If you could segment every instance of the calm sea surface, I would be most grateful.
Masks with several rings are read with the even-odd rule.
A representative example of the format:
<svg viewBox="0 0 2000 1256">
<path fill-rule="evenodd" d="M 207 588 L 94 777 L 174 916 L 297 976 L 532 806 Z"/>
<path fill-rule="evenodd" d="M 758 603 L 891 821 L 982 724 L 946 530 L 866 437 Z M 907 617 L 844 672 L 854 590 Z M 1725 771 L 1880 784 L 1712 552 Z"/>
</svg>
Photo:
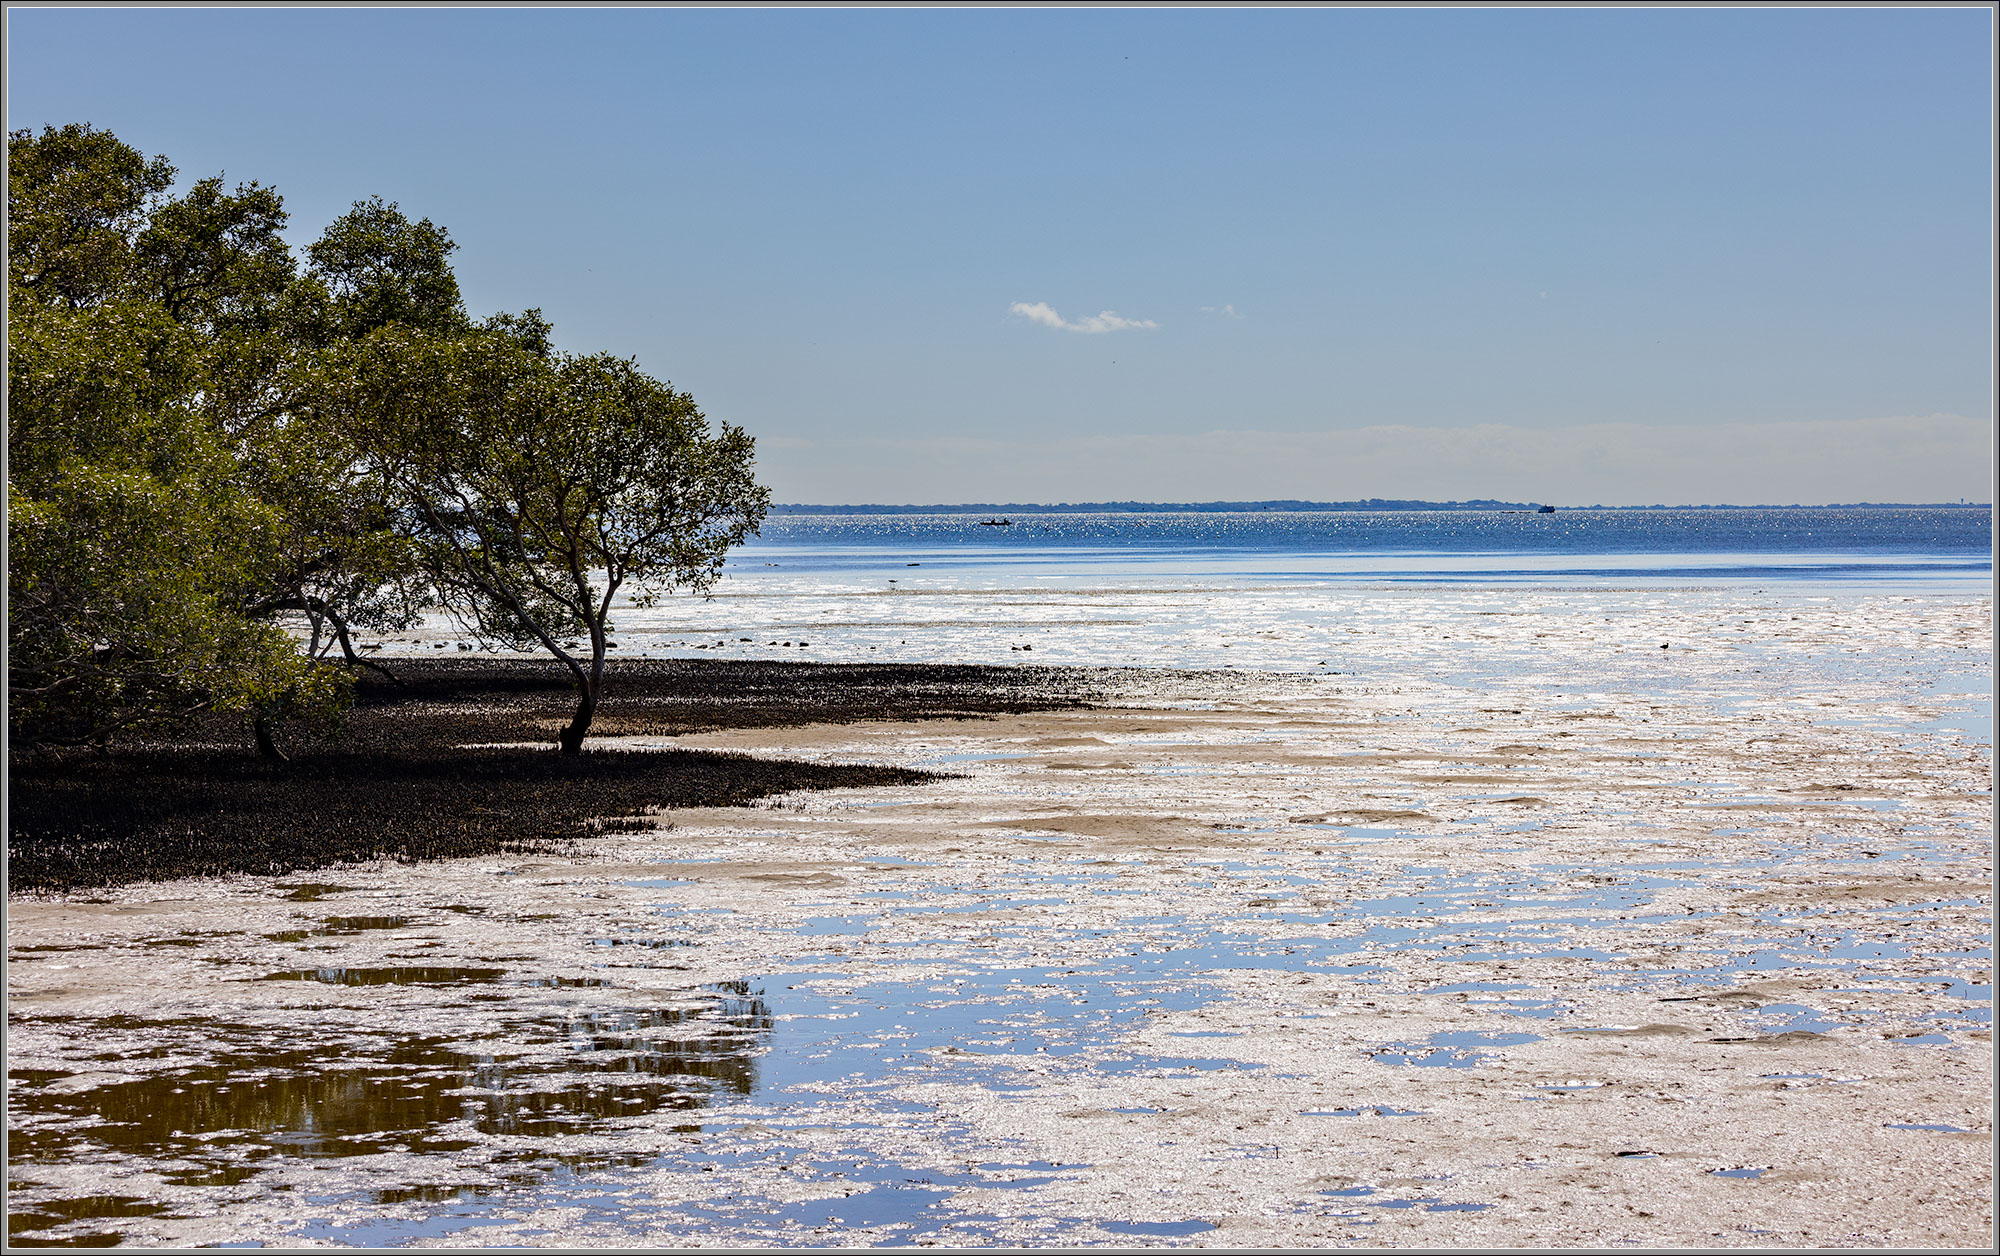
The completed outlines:
<svg viewBox="0 0 2000 1256">
<path fill-rule="evenodd" d="M 1563 510 L 1553 514 L 1487 511 L 1303 511 L 1032 514 L 1006 518 L 1005 526 L 969 514 L 785 515 L 767 521 L 761 537 L 734 555 L 731 571 L 740 575 L 776 566 L 798 572 L 866 574 L 915 561 L 942 571 L 1161 576 L 1219 573 L 1292 579 L 1494 580 L 1593 577 L 1614 579 L 1768 577 L 1937 577 L 1984 582 L 1991 574 L 1993 522 L 1990 511 L 1964 508 Z"/>
<path fill-rule="evenodd" d="M 1977 577 L 1992 571 L 1992 513 L 1964 508 L 1840 508 L 1831 510 L 1561 510 L 1555 514 L 1472 510 L 1293 510 L 1025 515 L 998 524 L 975 514 L 792 514 L 767 521 L 762 535 L 735 557 L 739 569 L 782 560 L 820 570 L 867 570 L 918 551 L 951 568 L 1063 566 L 1249 566 L 1291 576 L 1412 576 L 1428 578 L 1601 574 L 1622 578 L 1770 572 L 1823 576 L 1930 573 Z"/>
<path fill-rule="evenodd" d="M 1829 510 L 1562 510 L 1553 514 L 1475 510 L 1270 510 L 1259 512 L 1027 514 L 996 525 L 975 514 L 792 514 L 768 520 L 761 536 L 733 557 L 736 573 L 778 566 L 817 572 L 865 572 L 915 559 L 950 570 L 1047 568 L 1049 574 L 1124 569 L 1133 574 L 1219 570 L 1293 578 L 1415 578 L 1429 580 L 1603 576 L 1625 580 L 1663 576 L 1938 576 L 1984 580 L 1992 571 L 1992 512 L 1962 508 L 1833 508 Z"/>
<path fill-rule="evenodd" d="M 769 519 L 760 537 L 734 552 L 711 597 L 667 596 L 652 607 L 614 607 L 616 656 L 1250 669 L 1358 676 L 1372 682 L 1504 686 L 1583 665 L 1639 669 L 1617 683 L 1653 692 L 1768 693 L 1830 680 L 1856 694 L 1881 689 L 1911 696 L 1991 693 L 1991 660 L 1963 624 L 1985 625 L 1993 572 L 1991 511 L 1961 508 L 1564 510 L 1549 514 L 1453 511 L 1026 514 L 995 527 L 970 514 L 783 515 Z M 390 655 L 448 648 L 457 627 L 435 619 L 419 634 L 385 643 Z"/>
<path fill-rule="evenodd" d="M 1820 551 L 1845 548 L 1899 552 L 1921 549 L 1990 554 L 1992 516 L 1977 508 L 1803 508 L 1742 508 L 1530 511 L 1450 510 L 1035 513 L 1012 518 L 1009 528 L 991 526 L 997 517 L 958 512 L 931 514 L 783 514 L 770 518 L 765 537 L 797 543 L 896 544 L 912 541 L 1034 545 L 1207 546 L 1279 549 L 1608 552 L 1761 549 Z"/>
</svg>

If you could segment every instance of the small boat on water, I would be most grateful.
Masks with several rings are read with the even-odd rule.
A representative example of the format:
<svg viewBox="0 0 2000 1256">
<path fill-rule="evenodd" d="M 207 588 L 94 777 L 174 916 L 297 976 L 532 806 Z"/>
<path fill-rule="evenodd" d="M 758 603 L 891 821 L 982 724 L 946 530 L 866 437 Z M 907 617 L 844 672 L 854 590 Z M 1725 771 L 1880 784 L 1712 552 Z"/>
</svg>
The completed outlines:
<svg viewBox="0 0 2000 1256">
<path fill-rule="evenodd" d="M 1012 520 L 1004 517 L 999 519 L 988 519 L 980 521 L 979 526 L 994 527 L 998 527 L 1011 526 Z"/>
</svg>

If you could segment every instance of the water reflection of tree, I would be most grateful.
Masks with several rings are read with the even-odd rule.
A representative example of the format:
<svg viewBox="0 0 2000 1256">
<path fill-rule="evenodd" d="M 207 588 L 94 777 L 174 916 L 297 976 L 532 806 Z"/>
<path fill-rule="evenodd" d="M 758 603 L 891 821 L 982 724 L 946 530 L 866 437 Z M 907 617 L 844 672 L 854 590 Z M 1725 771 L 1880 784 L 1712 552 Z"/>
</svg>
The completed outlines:
<svg viewBox="0 0 2000 1256">
<path fill-rule="evenodd" d="M 408 1037 L 372 1053 L 364 1047 L 234 1049 L 202 1066 L 72 1093 L 52 1092 L 44 1085 L 14 1086 L 10 1102 L 10 1160 L 16 1164 L 75 1160 L 93 1149 L 194 1163 L 200 1168 L 172 1176 L 189 1184 L 214 1182 L 216 1171 L 275 1156 L 335 1158 L 403 1148 L 418 1154 L 446 1153 L 498 1138 L 497 1160 L 552 1159 L 577 1167 L 651 1160 L 654 1152 L 594 1152 L 551 1156 L 543 1141 L 552 1135 L 609 1133 L 662 1112 L 700 1108 L 719 1095 L 748 1094 L 755 1088 L 757 1059 L 775 1024 L 769 1007 L 741 983 L 728 983 L 703 1006 L 599 1010 L 516 1021 L 508 1028 L 525 1050 L 518 1059 L 465 1053 L 440 1037 Z M 211 1045 L 220 1034 L 241 1048 L 254 1030 L 183 1021 L 167 1029 L 176 1038 L 192 1032 Z"/>
</svg>

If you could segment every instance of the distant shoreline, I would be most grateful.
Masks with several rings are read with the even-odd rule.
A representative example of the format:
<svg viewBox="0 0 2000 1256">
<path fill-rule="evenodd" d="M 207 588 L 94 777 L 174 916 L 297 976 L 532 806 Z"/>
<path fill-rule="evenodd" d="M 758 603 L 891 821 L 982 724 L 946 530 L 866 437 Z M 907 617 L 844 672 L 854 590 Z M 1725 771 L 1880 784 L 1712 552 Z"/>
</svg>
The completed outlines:
<svg viewBox="0 0 2000 1256">
<path fill-rule="evenodd" d="M 1006 503 L 970 503 L 925 505 L 855 504 L 841 505 L 779 504 L 771 507 L 771 516 L 867 514 L 990 514 L 1151 513 L 1235 513 L 1269 511 L 1305 512 L 1432 511 L 1513 511 L 1538 509 L 1543 503 L 1477 499 L 1462 501 L 1430 501 L 1410 499 L 1374 499 L 1338 502 L 1324 502 L 1276 499 L 1264 501 L 1162 502 L 1123 501 L 1046 504 Z M 1993 503 L 1938 502 L 1930 503 L 1856 502 L 1813 505 L 1739 505 L 1731 504 L 1604 506 L 1557 506 L 1561 511 L 1727 510 L 1915 509 L 1993 510 Z"/>
</svg>

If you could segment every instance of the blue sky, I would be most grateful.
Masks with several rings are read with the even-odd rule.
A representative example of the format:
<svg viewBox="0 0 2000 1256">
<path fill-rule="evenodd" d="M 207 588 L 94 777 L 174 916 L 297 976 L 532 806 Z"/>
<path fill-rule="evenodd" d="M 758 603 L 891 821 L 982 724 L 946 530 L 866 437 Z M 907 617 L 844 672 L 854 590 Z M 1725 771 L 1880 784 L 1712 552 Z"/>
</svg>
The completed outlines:
<svg viewBox="0 0 2000 1256">
<path fill-rule="evenodd" d="M 782 501 L 1478 496 L 1584 501 L 1990 500 L 1992 19 L 1988 10 L 766 10 L 8 10 L 8 126 L 92 121 L 195 178 L 218 171 L 278 187 L 304 244 L 354 199 L 377 193 L 448 227 L 472 310 L 544 308 L 566 348 L 625 353 L 761 438 L 761 467 Z"/>
</svg>

